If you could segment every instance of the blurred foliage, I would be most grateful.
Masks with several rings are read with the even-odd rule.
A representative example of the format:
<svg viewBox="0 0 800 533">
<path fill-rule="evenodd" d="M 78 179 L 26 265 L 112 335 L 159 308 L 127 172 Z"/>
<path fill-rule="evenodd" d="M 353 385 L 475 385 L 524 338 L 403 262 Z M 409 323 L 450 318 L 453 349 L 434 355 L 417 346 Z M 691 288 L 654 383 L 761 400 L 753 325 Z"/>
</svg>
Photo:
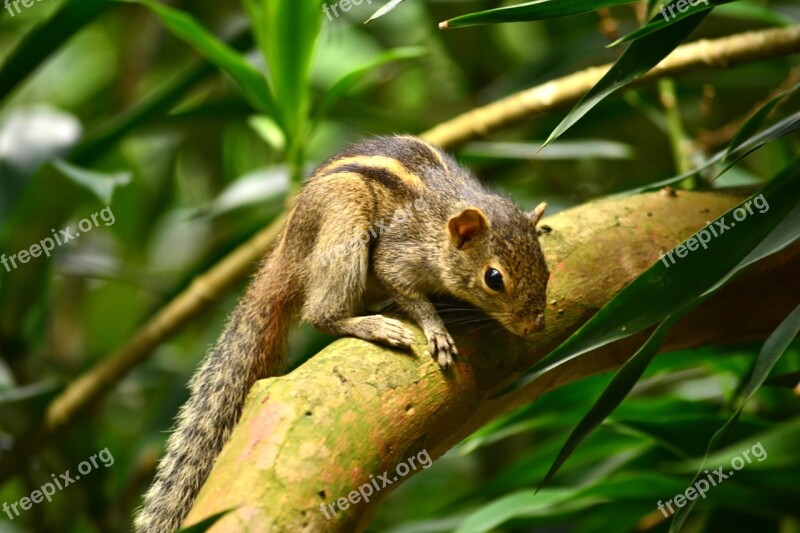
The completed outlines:
<svg viewBox="0 0 800 533">
<path fill-rule="evenodd" d="M 49 401 L 70 381 L 124 343 L 138 325 L 206 269 L 273 219 L 307 170 L 350 143 L 369 135 L 422 131 L 471 108 L 580 69 L 617 60 L 622 78 L 634 79 L 681 42 L 798 23 L 800 6 L 790 1 L 711 2 L 713 10 L 663 23 L 655 2 L 569 0 L 521 7 L 497 0 L 392 1 L 380 18 L 362 25 L 380 6 L 363 4 L 327 17 L 319 1 L 280 0 L 133 2 L 51 0 L 0 10 L 0 254 L 16 254 L 109 208 L 113 214 L 76 239 L 14 269 L 0 267 L 0 450 L 8 450 L 36 425 Z M 669 523 L 655 505 L 687 489 L 714 434 L 734 414 L 760 345 L 709 347 L 655 358 L 626 399 L 569 457 L 549 484 L 533 495 L 570 434 L 609 385 L 611 376 L 596 376 L 565 387 L 496 420 L 390 495 L 375 517 L 370 530 L 399 532 L 448 531 L 667 531 Z M 731 139 L 737 145 L 761 131 L 776 138 L 716 180 L 679 181 L 687 186 L 759 185 L 797 161 L 797 93 L 773 101 L 799 79 L 797 58 L 783 58 L 722 70 L 700 70 L 670 82 L 634 89 L 603 82 L 562 123 L 557 113 L 539 117 L 463 147 L 456 153 L 482 179 L 509 193 L 524 208 L 545 200 L 557 211 L 602 195 L 644 187 L 726 157 Z M 185 383 L 235 303 L 236 290 L 171 339 L 47 448 L 19 475 L 0 486 L 0 502 L 14 502 L 107 447 L 114 460 L 10 522 L 0 513 L 0 531 L 124 531 L 152 474 L 174 414 L 186 398 Z M 744 408 L 729 444 L 707 458 L 723 464 L 760 441 L 769 457 L 746 465 L 734 478 L 709 491 L 685 523 L 689 531 L 797 531 L 800 527 L 798 396 L 790 388 L 798 383 L 800 348 L 795 342 L 768 373 L 771 377 Z M 306 325 L 291 338 L 298 365 L 330 340 Z M 460 21 L 488 23 L 442 33 L 436 23 L 479 12 Z M 757 243 L 733 244 L 733 254 L 745 257 Z M 796 218 L 777 237 L 796 237 Z M 605 47 L 626 36 L 634 44 Z M 560 137 L 540 152 L 542 141 Z"/>
</svg>

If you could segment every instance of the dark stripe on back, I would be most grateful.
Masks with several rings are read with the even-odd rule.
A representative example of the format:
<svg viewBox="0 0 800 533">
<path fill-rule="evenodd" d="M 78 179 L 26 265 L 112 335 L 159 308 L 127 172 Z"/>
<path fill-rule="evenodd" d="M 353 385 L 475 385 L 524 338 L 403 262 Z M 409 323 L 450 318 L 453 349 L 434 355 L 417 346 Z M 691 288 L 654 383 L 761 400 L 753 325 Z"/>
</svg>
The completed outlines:
<svg viewBox="0 0 800 533">
<path fill-rule="evenodd" d="M 378 167 L 373 167 L 356 164 L 347 164 L 339 166 L 335 166 L 328 171 L 323 175 L 327 176 L 339 173 L 354 173 L 362 175 L 369 179 L 379 183 L 389 189 L 395 191 L 401 191 L 409 189 L 402 179 L 394 173 L 387 169 Z"/>
</svg>

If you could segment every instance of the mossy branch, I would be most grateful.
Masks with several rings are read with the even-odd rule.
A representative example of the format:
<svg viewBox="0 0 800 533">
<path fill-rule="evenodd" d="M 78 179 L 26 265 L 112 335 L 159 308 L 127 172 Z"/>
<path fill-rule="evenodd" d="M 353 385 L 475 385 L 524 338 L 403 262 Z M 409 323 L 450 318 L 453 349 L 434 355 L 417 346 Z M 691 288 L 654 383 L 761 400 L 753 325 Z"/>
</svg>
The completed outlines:
<svg viewBox="0 0 800 533">
<path fill-rule="evenodd" d="M 502 334 L 492 338 L 451 327 L 461 352 L 452 372 L 445 373 L 422 351 L 423 339 L 419 332 L 420 347 L 412 356 L 352 338 L 338 340 L 289 375 L 258 382 L 251 391 L 240 422 L 222 452 L 187 521 L 187 525 L 227 509 L 234 509 L 210 531 L 361 531 L 367 526 L 379 501 L 414 472 L 376 493 L 368 503 L 361 502 L 327 520 L 319 507 L 345 497 L 366 482 L 424 449 L 435 458 L 495 417 L 564 384 L 619 366 L 644 339 L 641 335 L 605 347 L 560 367 L 507 397 L 492 398 L 501 389 L 580 326 L 621 289 L 656 260 L 659 250 L 669 249 L 739 202 L 743 198 L 728 194 L 679 192 L 677 197 L 656 193 L 592 202 L 545 219 L 552 231 L 541 238 L 551 272 L 546 315 L 547 330 L 528 345 Z M 800 242 L 792 247 L 755 265 L 674 328 L 665 350 L 765 338 L 795 306 L 800 289 Z"/>
</svg>

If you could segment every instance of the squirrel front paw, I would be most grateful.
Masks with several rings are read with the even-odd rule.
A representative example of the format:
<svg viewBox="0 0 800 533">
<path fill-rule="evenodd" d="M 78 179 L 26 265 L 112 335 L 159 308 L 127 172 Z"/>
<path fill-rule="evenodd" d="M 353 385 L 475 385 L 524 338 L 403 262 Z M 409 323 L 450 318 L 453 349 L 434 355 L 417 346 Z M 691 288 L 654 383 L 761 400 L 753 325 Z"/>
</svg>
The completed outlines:
<svg viewBox="0 0 800 533">
<path fill-rule="evenodd" d="M 426 335 L 428 339 L 428 349 L 431 355 L 438 363 L 442 368 L 446 368 L 453 363 L 454 358 L 458 352 L 454 341 L 446 329 L 438 329 L 431 331 L 427 331 Z"/>
</svg>

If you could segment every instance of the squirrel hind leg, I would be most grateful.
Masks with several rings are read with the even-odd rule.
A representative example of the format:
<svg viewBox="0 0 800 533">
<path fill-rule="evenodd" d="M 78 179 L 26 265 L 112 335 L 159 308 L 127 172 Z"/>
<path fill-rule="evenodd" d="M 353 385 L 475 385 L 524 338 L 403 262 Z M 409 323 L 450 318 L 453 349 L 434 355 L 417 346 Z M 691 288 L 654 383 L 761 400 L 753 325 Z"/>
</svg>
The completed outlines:
<svg viewBox="0 0 800 533">
<path fill-rule="evenodd" d="M 352 336 L 397 348 L 408 349 L 414 344 L 415 338 L 413 332 L 399 321 L 379 314 L 363 316 L 367 284 L 369 269 L 369 247 L 357 237 L 349 239 L 341 236 L 360 235 L 359 221 L 349 221 L 343 231 L 338 231 L 335 239 L 318 239 L 310 260 L 309 282 L 301 318 L 325 333 L 336 336 Z"/>
</svg>

